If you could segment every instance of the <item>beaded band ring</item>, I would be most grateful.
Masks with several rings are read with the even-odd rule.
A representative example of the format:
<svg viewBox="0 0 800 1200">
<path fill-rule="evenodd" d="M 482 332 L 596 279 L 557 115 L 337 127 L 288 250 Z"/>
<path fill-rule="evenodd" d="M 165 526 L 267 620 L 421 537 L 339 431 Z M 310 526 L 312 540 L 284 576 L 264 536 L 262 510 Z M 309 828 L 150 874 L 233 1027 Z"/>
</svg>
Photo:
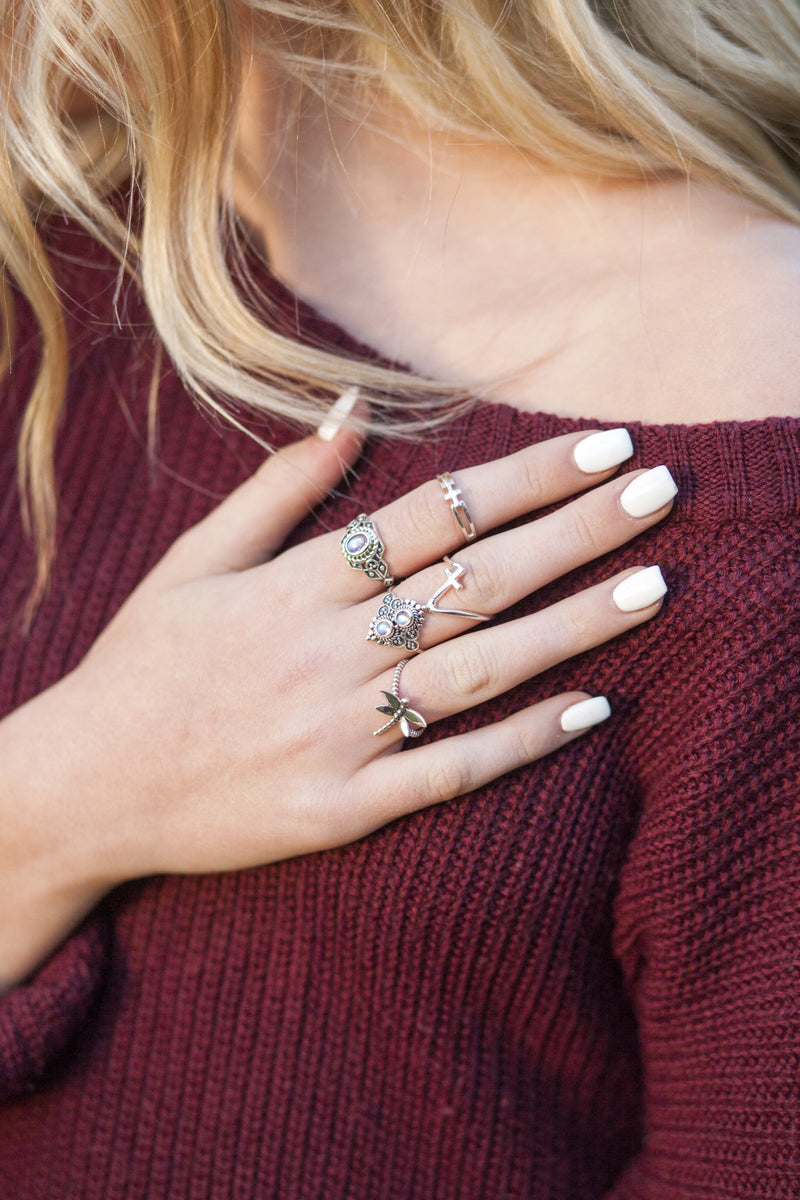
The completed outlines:
<svg viewBox="0 0 800 1200">
<path fill-rule="evenodd" d="M 427 726 L 427 722 L 421 714 L 410 708 L 410 703 L 407 697 L 400 697 L 399 692 L 399 684 L 402 671 L 409 659 L 403 659 L 397 666 L 394 673 L 392 688 L 391 692 L 381 691 L 387 703 L 376 707 L 377 711 L 390 719 L 378 729 L 373 732 L 373 736 L 379 736 L 397 723 L 405 737 L 415 738 L 420 736 Z"/>
</svg>

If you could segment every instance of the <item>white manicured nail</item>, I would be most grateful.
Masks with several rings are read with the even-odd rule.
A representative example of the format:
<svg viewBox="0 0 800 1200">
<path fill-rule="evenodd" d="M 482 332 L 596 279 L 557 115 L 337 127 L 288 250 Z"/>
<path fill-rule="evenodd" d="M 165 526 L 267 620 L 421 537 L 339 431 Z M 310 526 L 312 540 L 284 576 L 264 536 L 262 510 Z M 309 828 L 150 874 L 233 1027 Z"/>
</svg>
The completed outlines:
<svg viewBox="0 0 800 1200">
<path fill-rule="evenodd" d="M 672 499 L 676 494 L 678 489 L 667 467 L 662 465 L 652 469 L 637 477 L 625 488 L 620 497 L 620 503 L 625 512 L 632 517 L 644 517 L 657 511 Z"/>
<path fill-rule="evenodd" d="M 332 441 L 352 411 L 359 395 L 359 390 L 356 386 L 345 390 L 333 405 L 317 429 L 317 436 L 324 441 Z"/>
<path fill-rule="evenodd" d="M 612 596 L 614 603 L 619 610 L 627 613 L 641 610 L 651 605 L 663 597 L 668 589 L 660 569 L 657 565 L 642 569 L 622 580 L 614 589 Z"/>
<path fill-rule="evenodd" d="M 567 708 L 561 715 L 560 721 L 562 730 L 566 732 L 575 732 L 590 728 L 607 719 L 611 714 L 611 710 L 608 700 L 603 696 L 596 696 L 576 703 Z"/>
<path fill-rule="evenodd" d="M 633 444 L 626 428 L 615 428 L 594 433 L 577 443 L 573 451 L 573 458 L 579 469 L 585 473 L 598 473 L 618 465 L 633 455 Z"/>
</svg>

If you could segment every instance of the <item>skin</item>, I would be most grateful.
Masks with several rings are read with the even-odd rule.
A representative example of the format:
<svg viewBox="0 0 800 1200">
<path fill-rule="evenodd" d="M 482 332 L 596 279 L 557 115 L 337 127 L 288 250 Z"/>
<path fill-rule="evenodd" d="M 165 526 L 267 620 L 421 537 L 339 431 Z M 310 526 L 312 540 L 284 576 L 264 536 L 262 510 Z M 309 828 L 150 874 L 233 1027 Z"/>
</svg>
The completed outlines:
<svg viewBox="0 0 800 1200">
<path fill-rule="evenodd" d="M 201 523 L 183 535 L 125 603 L 75 672 L 0 723 L 0 820 L 10 833 L 0 848 L 0 978 L 7 987 L 27 974 L 107 890 L 123 880 L 152 873 L 231 870 L 347 843 L 410 811 L 463 794 L 572 740 L 560 727 L 560 713 L 586 693 L 556 696 L 495 725 L 396 755 L 403 738 L 396 728 L 376 740 L 375 704 L 404 652 L 363 641 L 382 586 L 344 565 L 336 532 L 278 554 L 291 528 L 359 453 L 359 436 L 345 429 L 329 444 L 313 436 L 275 456 Z M 670 506 L 639 520 L 626 515 L 618 499 L 631 477 L 623 475 L 587 492 L 551 515 L 465 546 L 435 480 L 373 515 L 407 596 L 424 603 L 442 581 L 441 555 L 454 550 L 467 569 L 465 593 L 476 611 L 495 614 L 555 577 L 624 543 L 665 517 Z M 405 667 L 403 689 L 424 697 L 431 721 L 473 706 L 553 664 L 609 639 L 654 616 L 660 605 L 622 614 L 611 599 L 615 577 L 525 619 L 465 634 L 462 619 L 431 615 L 422 632 L 422 653 Z M 458 475 L 481 531 L 583 491 L 610 477 L 579 472 L 571 453 L 584 434 L 572 434 Z M 45 730 L 49 732 L 47 757 L 36 752 Z M 362 644 L 363 653 L 342 655 L 341 647 Z M 227 614 L 223 635 L 217 619 L 221 606 Z"/>
<path fill-rule="evenodd" d="M 273 269 L 291 288 L 360 340 L 418 371 L 522 408 L 617 422 L 684 423 L 800 414 L 797 383 L 800 364 L 800 229 L 720 190 L 684 180 L 622 182 L 570 175 L 527 161 L 508 147 L 453 143 L 389 109 L 372 108 L 361 123 L 345 120 L 311 99 L 297 117 L 256 63 L 250 63 L 240 126 L 236 201 L 266 245 Z"/>
<path fill-rule="evenodd" d="M 277 455 L 198 526 L 183 535 L 124 605 L 76 671 L 0 723 L 0 987 L 23 979 L 106 892 L 122 880 L 153 873 L 229 870 L 343 844 L 401 815 L 466 792 L 581 735 L 562 733 L 559 715 L 585 693 L 558 696 L 467 735 L 427 744 L 424 738 L 400 757 L 398 729 L 374 739 L 376 701 L 403 653 L 371 645 L 342 657 L 340 647 L 361 644 L 381 587 L 343 566 L 336 533 L 280 554 L 288 533 L 360 453 L 359 435 L 346 429 L 328 444 L 313 436 Z M 249 75 L 238 138 L 236 201 L 285 281 L 362 340 L 420 370 L 516 405 L 616 421 L 695 421 L 798 413 L 800 233 L 740 201 L 684 182 L 614 184 L 545 171 L 500 148 L 452 147 L 388 113 L 383 131 L 348 123 L 309 107 L 295 126 L 277 117 L 276 88 L 254 66 Z M 481 533 L 557 500 L 579 496 L 553 514 L 464 548 L 434 482 L 374 515 L 406 594 L 424 602 L 442 581 L 440 556 L 458 549 L 473 610 L 496 613 L 547 581 L 642 534 L 670 510 L 633 520 L 618 505 L 627 478 L 581 474 L 572 457 L 577 433 L 458 475 Z M 611 579 L 520 622 L 465 632 L 463 621 L 441 617 L 426 622 L 422 653 L 404 668 L 403 693 L 423 697 L 431 721 L 475 704 L 656 615 L 659 605 L 626 615 L 614 608 Z M 306 581 L 299 605 L 281 603 L 300 575 Z"/>
</svg>

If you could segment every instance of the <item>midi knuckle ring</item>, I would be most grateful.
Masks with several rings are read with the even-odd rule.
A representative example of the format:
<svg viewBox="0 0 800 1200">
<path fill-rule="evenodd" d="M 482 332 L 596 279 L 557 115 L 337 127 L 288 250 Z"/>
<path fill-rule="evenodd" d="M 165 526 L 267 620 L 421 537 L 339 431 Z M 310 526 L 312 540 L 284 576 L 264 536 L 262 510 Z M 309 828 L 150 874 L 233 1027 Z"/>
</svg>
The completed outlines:
<svg viewBox="0 0 800 1200">
<path fill-rule="evenodd" d="M 380 581 L 388 590 L 395 582 L 384 559 L 384 546 L 374 524 L 365 513 L 360 513 L 346 528 L 340 539 L 340 545 L 345 559 L 352 568 L 363 572 L 370 578 Z"/>
<path fill-rule="evenodd" d="M 469 510 L 463 498 L 462 492 L 449 472 L 443 472 L 436 477 L 441 488 L 444 498 L 448 503 L 453 513 L 460 532 L 466 541 L 476 538 L 476 529 Z"/>
<path fill-rule="evenodd" d="M 446 574 L 445 580 L 433 594 L 424 607 L 426 611 L 478 621 L 484 621 L 489 619 L 488 615 L 466 610 L 442 607 L 439 602 L 446 592 L 452 589 L 459 591 L 463 589 L 462 579 L 466 572 L 466 568 L 461 564 L 451 559 L 446 555 L 442 559 Z"/>
<path fill-rule="evenodd" d="M 382 645 L 400 648 L 415 654 L 419 649 L 419 633 L 428 612 L 480 621 L 490 619 L 485 615 L 464 610 L 441 607 L 438 602 L 449 589 L 463 589 L 461 581 L 466 569 L 446 556 L 443 561 L 446 573 L 445 581 L 434 593 L 425 605 L 387 592 L 381 599 L 378 610 L 370 625 L 366 639 Z M 377 706 L 376 711 L 389 719 L 373 732 L 376 737 L 398 724 L 404 737 L 418 737 L 428 725 L 424 717 L 411 706 L 408 697 L 401 696 L 399 689 L 402 671 L 409 659 L 405 658 L 396 666 L 391 692 L 381 691 L 386 703 Z M 477 661 L 473 655 L 467 695 L 488 687 L 488 671 L 483 654 L 479 652 Z M 482 684 L 477 680 L 482 670 L 477 663 L 483 663 L 487 681 Z"/>
</svg>

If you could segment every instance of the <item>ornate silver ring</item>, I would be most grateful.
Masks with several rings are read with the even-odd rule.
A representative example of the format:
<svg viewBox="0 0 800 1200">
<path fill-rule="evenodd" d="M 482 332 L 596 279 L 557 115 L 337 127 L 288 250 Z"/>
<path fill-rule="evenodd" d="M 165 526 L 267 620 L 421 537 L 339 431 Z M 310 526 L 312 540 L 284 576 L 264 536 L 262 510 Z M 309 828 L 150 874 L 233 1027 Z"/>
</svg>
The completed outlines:
<svg viewBox="0 0 800 1200">
<path fill-rule="evenodd" d="M 419 651 L 419 635 L 425 616 L 425 606 L 419 604 L 415 601 L 398 597 L 391 592 L 387 592 L 382 599 L 376 615 L 370 624 L 367 640 L 386 646 L 392 646 L 414 653 Z"/>
<path fill-rule="evenodd" d="M 351 567 L 364 572 L 368 577 L 381 581 L 388 590 L 395 582 L 383 558 L 384 547 L 373 522 L 369 520 L 366 514 L 362 513 L 348 524 L 340 540 L 340 544 L 345 558 Z"/>
<path fill-rule="evenodd" d="M 471 540 L 475 538 L 476 530 L 468 508 L 462 496 L 461 490 L 456 484 L 450 472 L 443 472 L 437 476 L 437 480 L 441 487 L 445 500 L 449 503 L 461 532 L 466 540 Z"/>
<path fill-rule="evenodd" d="M 399 684 L 402 671 L 409 659 L 405 658 L 397 665 L 394 674 L 391 692 L 381 691 L 387 704 L 377 706 L 376 711 L 390 718 L 380 728 L 374 731 L 373 736 L 378 736 L 397 724 L 405 737 L 415 738 L 420 736 L 427 726 L 427 722 L 422 715 L 411 708 L 408 698 L 399 696 Z"/>
</svg>

